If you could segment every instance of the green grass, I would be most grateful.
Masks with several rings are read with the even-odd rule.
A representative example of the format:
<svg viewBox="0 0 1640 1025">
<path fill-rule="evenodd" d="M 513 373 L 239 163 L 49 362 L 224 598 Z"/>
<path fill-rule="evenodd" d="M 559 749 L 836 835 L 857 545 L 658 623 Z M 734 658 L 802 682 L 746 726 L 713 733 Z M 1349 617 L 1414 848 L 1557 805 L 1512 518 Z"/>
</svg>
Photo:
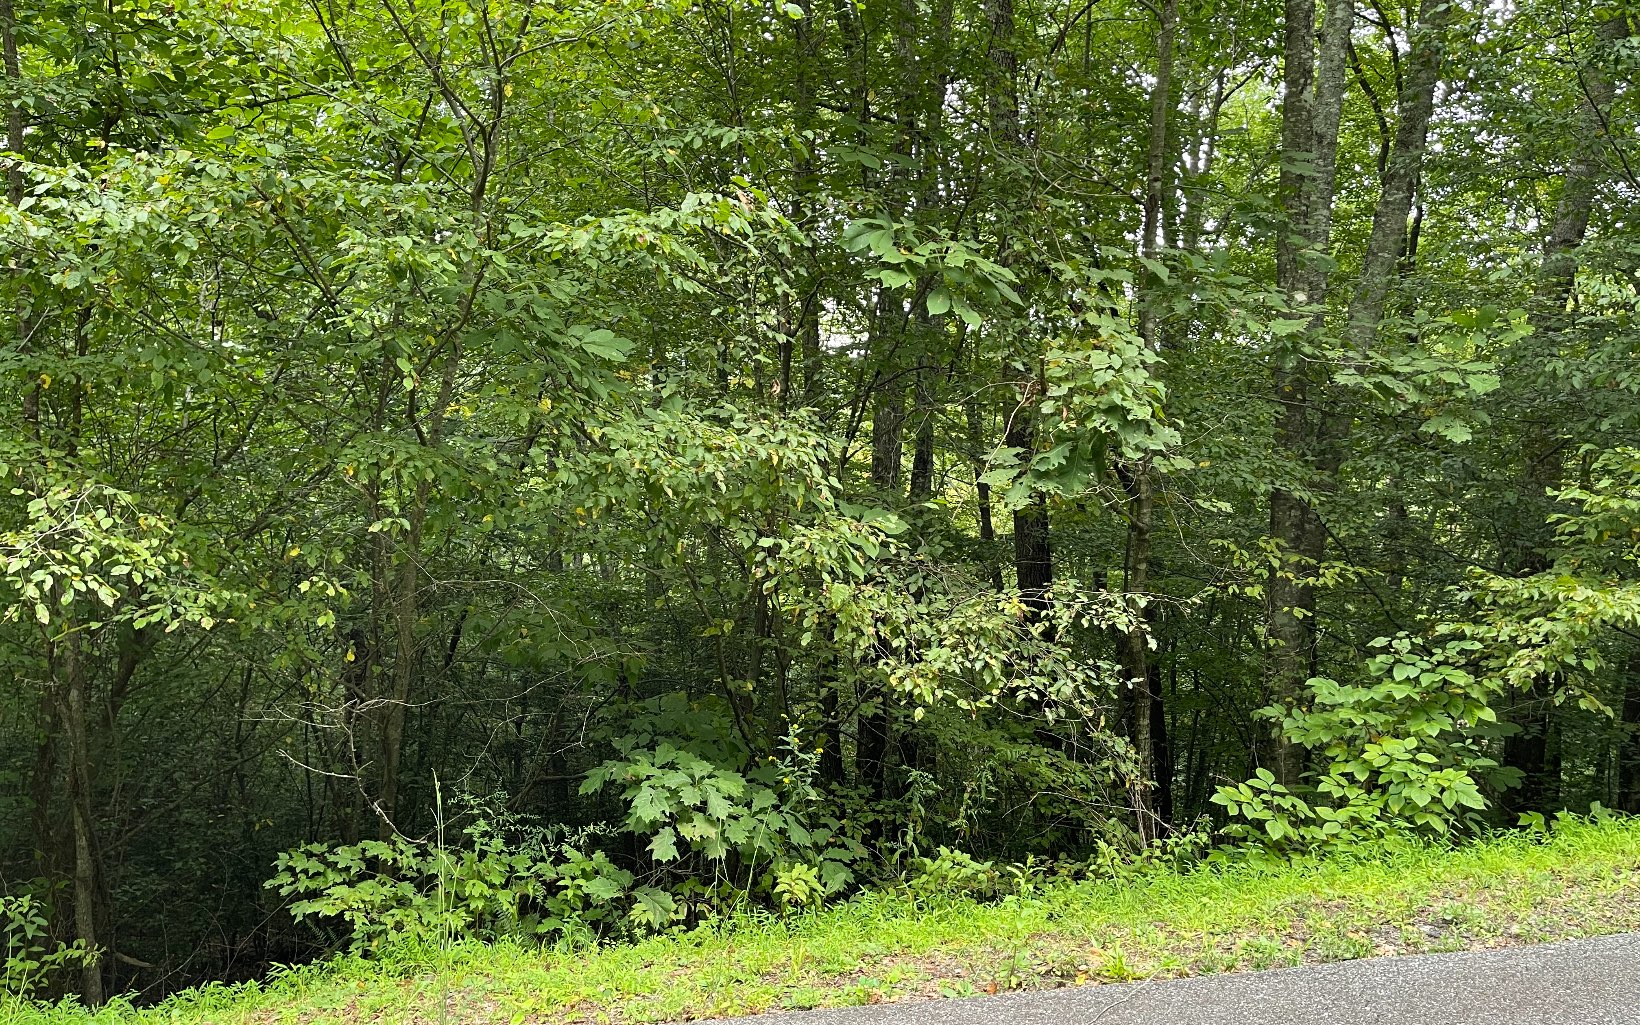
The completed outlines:
<svg viewBox="0 0 1640 1025">
<path fill-rule="evenodd" d="M 1381 955 L 1498 946 L 1640 929 L 1640 819 L 1567 824 L 1545 839 L 1508 833 L 1454 850 L 1408 843 L 1384 844 L 1277 867 L 1208 867 L 1185 874 L 1155 872 L 1133 880 L 1056 885 L 1028 899 L 982 904 L 957 900 L 918 904 L 905 897 L 868 895 L 841 906 L 792 919 L 741 917 L 709 929 L 579 953 L 476 945 L 373 962 L 350 957 L 293 970 L 261 985 L 202 987 L 141 1011 L 117 1003 L 90 1015 L 72 1007 L 0 1006 L 0 1025 L 60 1025 L 69 1021 L 110 1025 L 358 1025 L 679 1021 L 725 1015 L 1265 968 Z"/>
</svg>

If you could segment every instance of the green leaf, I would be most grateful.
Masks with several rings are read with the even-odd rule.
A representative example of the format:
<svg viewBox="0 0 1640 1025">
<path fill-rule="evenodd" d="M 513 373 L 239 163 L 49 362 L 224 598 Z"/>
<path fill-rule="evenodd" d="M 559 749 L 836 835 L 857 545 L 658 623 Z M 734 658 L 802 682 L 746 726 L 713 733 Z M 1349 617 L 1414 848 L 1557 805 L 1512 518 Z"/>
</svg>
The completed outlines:
<svg viewBox="0 0 1640 1025">
<path fill-rule="evenodd" d="M 664 863 L 676 860 L 679 855 L 676 842 L 678 837 L 671 827 L 666 827 L 655 835 L 648 846 L 648 850 L 656 860 Z"/>
<path fill-rule="evenodd" d="M 655 887 L 645 886 L 633 891 L 635 903 L 628 916 L 636 923 L 655 929 L 659 929 L 670 923 L 676 915 L 676 901 L 670 893 Z"/>
<path fill-rule="evenodd" d="M 717 819 L 722 820 L 728 819 L 733 812 L 733 807 L 725 797 L 715 789 L 707 789 L 706 794 L 706 809 L 708 814 Z"/>
<path fill-rule="evenodd" d="M 599 903 L 605 903 L 621 896 L 624 891 L 624 887 L 610 877 L 599 875 L 585 880 L 582 886 L 586 893 Z"/>
</svg>

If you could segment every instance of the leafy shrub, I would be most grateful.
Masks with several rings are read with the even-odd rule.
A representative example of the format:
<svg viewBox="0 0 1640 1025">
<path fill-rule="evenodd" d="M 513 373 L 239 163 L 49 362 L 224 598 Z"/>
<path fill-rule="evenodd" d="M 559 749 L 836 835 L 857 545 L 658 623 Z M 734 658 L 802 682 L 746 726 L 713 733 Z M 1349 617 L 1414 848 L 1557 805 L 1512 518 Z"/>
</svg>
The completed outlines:
<svg viewBox="0 0 1640 1025">
<path fill-rule="evenodd" d="M 984 900 L 999 896 L 1005 889 L 1004 873 L 992 862 L 977 860 L 967 853 L 941 846 L 933 858 L 921 857 L 914 860 L 907 885 L 911 892 L 921 898 L 964 897 Z"/>
<path fill-rule="evenodd" d="M 3 937 L 3 945 L 0 949 L 0 995 L 10 995 L 25 1000 L 32 999 L 50 987 L 55 975 L 80 968 L 97 960 L 97 952 L 87 948 L 83 940 L 64 945 L 51 939 L 48 932 L 49 924 L 45 906 L 33 896 L 25 894 L 17 896 L 0 896 L 0 933 Z"/>
<path fill-rule="evenodd" d="M 795 730 L 787 737 L 782 759 L 768 756 L 755 765 L 747 749 L 725 731 L 697 721 L 712 710 L 674 695 L 649 703 L 638 713 L 641 720 L 629 734 L 610 738 L 619 755 L 590 771 L 580 789 L 583 795 L 614 788 L 625 808 L 621 828 L 649 840 L 645 848 L 662 871 L 672 867 L 695 879 L 718 874 L 732 885 L 722 894 L 732 900 L 736 888 L 769 896 L 783 906 L 806 906 L 824 897 L 842 893 L 855 883 L 854 865 L 866 857 L 865 847 L 821 803 L 814 785 L 818 753 L 806 749 Z M 687 896 L 711 898 L 708 887 L 685 887 Z M 667 736 L 660 730 L 690 726 L 685 736 Z"/>
<path fill-rule="evenodd" d="M 276 875 L 266 884 L 285 896 L 299 896 L 288 908 L 298 920 L 340 918 L 348 927 L 355 950 L 376 950 L 399 943 L 430 945 L 468 938 L 583 941 L 628 925 L 657 929 L 671 920 L 671 896 L 645 887 L 633 888 L 632 874 L 617 867 L 601 851 L 589 855 L 568 846 L 553 854 L 539 845 L 510 851 L 498 836 L 474 828 L 464 849 L 452 849 L 401 838 L 339 847 L 308 845 L 278 856 Z"/>
<path fill-rule="evenodd" d="M 1206 858 L 1213 847 L 1214 837 L 1203 821 L 1186 828 L 1182 826 L 1169 834 L 1144 843 L 1136 842 L 1136 834 L 1128 832 L 1125 843 L 1102 838 L 1096 842 L 1094 853 L 1082 865 L 1060 865 L 1056 873 L 1062 878 L 1129 879 L 1154 871 L 1186 872 Z"/>
<path fill-rule="evenodd" d="M 792 863 L 775 869 L 774 876 L 773 893 L 785 909 L 809 907 L 819 903 L 825 895 L 825 888 L 820 879 L 818 871 L 812 866 L 801 863 Z"/>
<path fill-rule="evenodd" d="M 1502 732 L 1491 702 L 1503 686 L 1493 678 L 1469 672 L 1464 665 L 1479 643 L 1453 639 L 1432 647 L 1403 635 L 1374 642 L 1386 650 L 1367 662 L 1368 682 L 1349 686 L 1324 677 L 1309 680 L 1310 707 L 1265 709 L 1267 715 L 1280 719 L 1283 736 L 1321 754 L 1328 762 L 1313 783 L 1286 787 L 1264 768 L 1244 783 L 1219 788 L 1212 800 L 1236 818 L 1225 833 L 1273 850 L 1303 849 L 1338 840 L 1357 840 L 1396 830 L 1443 834 L 1458 825 L 1479 826 L 1487 806 L 1480 783 L 1499 788 L 1513 784 L 1517 777 L 1485 754 L 1482 744 Z"/>
<path fill-rule="evenodd" d="M 1088 877 L 1088 866 L 1071 861 L 1043 862 L 1030 855 L 1023 862 L 1004 862 L 982 861 L 963 851 L 941 846 L 931 857 L 918 857 L 912 860 L 905 887 L 922 901 L 954 898 L 985 901 L 1032 896 L 1050 882 L 1068 882 Z"/>
</svg>

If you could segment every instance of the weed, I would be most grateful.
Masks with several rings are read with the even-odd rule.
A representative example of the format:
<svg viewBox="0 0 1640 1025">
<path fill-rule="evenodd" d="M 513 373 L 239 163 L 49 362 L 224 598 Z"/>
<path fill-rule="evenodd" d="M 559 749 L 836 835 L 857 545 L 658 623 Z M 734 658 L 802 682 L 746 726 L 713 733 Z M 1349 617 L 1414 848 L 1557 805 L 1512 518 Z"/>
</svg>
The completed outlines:
<svg viewBox="0 0 1640 1025">
<path fill-rule="evenodd" d="M 1145 973 L 1139 970 L 1130 963 L 1124 951 L 1120 947 L 1104 952 L 1097 973 L 1100 978 L 1109 982 L 1123 982 L 1132 981 L 1145 977 Z"/>
<path fill-rule="evenodd" d="M 458 941 L 441 948 L 394 947 L 277 972 L 262 984 L 201 987 L 142 1010 L 117 1001 L 91 1014 L 76 1006 L 0 1002 L 0 1025 L 363 1025 L 377 1021 L 554 1023 L 591 1020 L 676 1021 L 751 1013 L 770 1008 L 832 1006 L 1233 970 L 1373 956 L 1381 943 L 1397 944 L 1402 924 L 1431 927 L 1416 950 L 1463 943 L 1529 942 L 1535 939 L 1640 929 L 1640 820 L 1560 824 L 1543 836 L 1497 835 L 1462 848 L 1395 841 L 1282 864 L 1217 864 L 1186 872 L 1157 869 L 1108 880 L 1046 881 L 1033 894 L 1003 901 L 945 896 L 933 903 L 907 891 L 868 893 L 841 905 L 792 915 L 728 914 L 698 929 L 592 949 L 544 950 L 528 944 Z"/>
</svg>

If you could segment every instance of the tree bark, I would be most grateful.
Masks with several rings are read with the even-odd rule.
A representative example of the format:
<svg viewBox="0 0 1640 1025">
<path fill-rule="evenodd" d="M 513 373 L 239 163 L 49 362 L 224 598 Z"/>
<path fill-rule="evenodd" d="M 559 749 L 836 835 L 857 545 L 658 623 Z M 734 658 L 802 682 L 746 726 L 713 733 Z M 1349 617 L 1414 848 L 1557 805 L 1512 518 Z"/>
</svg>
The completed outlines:
<svg viewBox="0 0 1640 1025">
<path fill-rule="evenodd" d="M 1152 788 L 1157 784 L 1157 732 L 1164 729 L 1165 704 L 1151 664 L 1152 616 L 1148 601 L 1151 544 L 1156 488 L 1155 471 L 1150 458 L 1141 458 L 1118 469 L 1128 492 L 1123 598 L 1128 621 L 1121 643 L 1121 663 L 1132 694 L 1132 742 L 1137 757 L 1136 775 L 1129 794 L 1142 843 L 1155 840 L 1169 824 L 1157 814 Z M 1158 13 L 1155 74 L 1150 99 L 1150 115 L 1140 248 L 1147 261 L 1160 259 L 1168 182 L 1169 147 L 1168 124 L 1172 108 L 1173 49 L 1178 10 L 1177 0 L 1166 0 Z M 1160 353 L 1164 348 L 1156 283 L 1148 279 L 1139 296 L 1139 330 L 1142 341 L 1153 352 Z"/>
<path fill-rule="evenodd" d="M 1013 0 L 986 0 L 985 11 L 990 33 L 987 61 L 990 125 L 1000 153 L 1016 158 L 1021 145 L 1018 87 L 1018 58 L 1014 47 L 1016 26 Z M 1045 499 L 1040 493 L 1012 513 L 1015 581 L 1033 622 L 1040 623 L 1046 616 L 1053 574 L 1049 515 Z M 1008 415 L 1003 444 L 1020 452 L 1020 459 L 1028 464 L 1036 449 L 1036 407 L 1039 397 L 1035 354 L 1022 351 L 1015 390 L 1018 402 Z M 999 245 L 1001 262 L 1007 263 L 1005 238 Z"/>
<path fill-rule="evenodd" d="M 13 0 L 0 0 L 0 62 L 8 87 L 8 92 L 16 101 L 7 103 L 7 124 L 6 149 L 21 156 L 26 153 L 25 123 L 21 98 L 23 81 L 16 35 L 17 25 Z M 31 436 L 36 440 L 40 438 L 39 417 L 40 388 L 38 380 L 24 380 L 22 390 L 22 412 Z M 24 178 L 21 166 L 15 161 L 8 160 L 5 174 L 7 199 L 14 208 L 20 205 L 24 195 Z M 34 325 L 20 299 L 15 318 L 19 353 L 26 358 L 30 352 Z"/>
<path fill-rule="evenodd" d="M 1618 741 L 1617 772 L 1617 809 L 1630 814 L 1640 814 L 1640 649 L 1631 652 L 1625 671 L 1624 695 L 1619 724 L 1622 731 Z"/>
<path fill-rule="evenodd" d="M 1531 306 L 1530 319 L 1535 337 L 1548 336 L 1562 328 L 1578 265 L 1576 251 L 1586 239 L 1597 192 L 1607 172 L 1600 158 L 1605 145 L 1605 120 L 1615 94 L 1615 82 L 1596 64 L 1578 70 L 1580 90 L 1584 97 L 1580 120 L 1580 143 L 1563 177 L 1562 189 L 1544 251 Z M 1565 440 L 1552 417 L 1529 422 L 1522 448 L 1524 462 L 1519 489 L 1528 511 L 1523 530 L 1505 557 L 1506 567 L 1518 573 L 1535 573 L 1547 568 L 1553 533 L 1547 522 L 1548 493 L 1560 485 Z M 1612 16 L 1601 23 L 1595 33 L 1598 43 L 1609 46 L 1628 37 L 1631 28 L 1625 16 Z"/>
<path fill-rule="evenodd" d="M 72 891 L 76 937 L 95 955 L 81 968 L 80 1000 L 91 1008 L 104 1003 L 99 925 L 103 915 L 101 883 L 91 786 L 93 774 L 90 753 L 86 668 L 83 662 L 79 632 L 68 632 L 55 646 L 57 687 L 62 697 L 60 718 L 64 728 L 68 759 L 68 797 L 70 808 L 73 861 Z"/>
<path fill-rule="evenodd" d="M 1301 348 L 1278 354 L 1273 375 L 1277 412 L 1274 448 L 1294 466 L 1294 483 L 1302 489 L 1305 477 L 1322 483 L 1336 466 L 1336 454 L 1322 449 L 1322 425 L 1312 407 L 1322 385 L 1301 345 L 1318 341 L 1328 280 L 1326 268 L 1336 176 L 1336 159 L 1353 0 L 1336 0 L 1327 7 L 1318 49 L 1314 40 L 1315 0 L 1286 0 L 1281 192 L 1287 223 L 1276 245 L 1278 284 L 1295 309 L 1314 308 L 1309 330 L 1295 337 Z M 1325 554 L 1326 532 L 1315 506 L 1293 487 L 1276 486 L 1270 492 L 1270 533 L 1281 551 L 1280 563 L 1267 585 L 1268 697 L 1279 705 L 1298 701 L 1314 669 L 1316 599 L 1313 576 Z M 1270 738 L 1270 748 L 1260 759 L 1284 785 L 1295 783 L 1303 771 L 1303 748 L 1288 742 L 1277 729 Z"/>
<path fill-rule="evenodd" d="M 92 952 L 80 971 L 80 999 L 88 1007 L 98 1007 L 105 1001 L 98 927 L 104 915 L 93 806 L 86 667 L 82 655 L 82 636 L 78 630 L 68 628 L 60 639 L 47 640 L 50 669 L 47 699 L 56 704 L 56 718 L 63 729 L 67 760 L 67 787 L 73 867 L 71 885 L 75 936 Z M 0 0 L 0 62 L 13 102 L 7 103 L 6 149 L 21 156 L 27 151 L 21 92 L 23 80 L 16 34 L 17 24 L 13 0 Z M 35 439 L 40 437 L 39 385 L 33 381 L 23 384 L 23 417 Z M 9 161 L 6 170 L 6 198 L 16 208 L 25 196 L 22 168 L 14 161 Z M 28 355 L 35 324 L 20 304 L 15 320 L 20 352 Z M 55 757 L 55 742 L 48 738 L 36 751 L 36 773 L 50 773 Z M 49 799 L 51 788 L 49 778 L 36 776 L 35 797 Z"/>
<path fill-rule="evenodd" d="M 1607 171 L 1600 157 L 1606 145 L 1606 117 L 1615 95 L 1615 83 L 1597 60 L 1576 72 L 1583 99 L 1579 120 L 1579 143 L 1563 177 L 1562 190 L 1545 245 L 1530 310 L 1534 341 L 1550 338 L 1562 329 L 1578 266 L 1576 252 L 1587 236 L 1596 196 Z M 1506 542 L 1502 560 L 1505 571 L 1525 577 L 1548 570 L 1552 563 L 1551 493 L 1560 488 L 1568 443 L 1555 416 L 1527 421 L 1521 446 L 1522 465 L 1516 488 L 1519 521 Z M 1560 768 L 1556 740 L 1555 709 L 1546 694 L 1526 695 L 1506 717 L 1520 730 L 1505 739 L 1503 763 L 1522 772 L 1523 785 L 1502 802 L 1507 813 L 1548 812 L 1558 803 Z M 1594 33 L 1597 44 L 1608 47 L 1631 35 L 1629 18 L 1619 13 L 1601 21 Z M 1550 681 L 1539 681 L 1538 691 L 1547 691 Z"/>
<path fill-rule="evenodd" d="M 1414 189 L 1422 169 L 1435 92 L 1440 79 L 1444 30 L 1454 8 L 1447 0 L 1423 0 L 1404 87 L 1397 103 L 1397 122 L 1358 282 L 1346 316 L 1345 337 L 1357 357 L 1372 348 L 1405 243 Z M 1271 501 L 1272 534 L 1283 546 L 1283 561 L 1270 587 L 1271 697 L 1286 706 L 1299 700 L 1316 663 L 1316 593 L 1312 577 L 1326 553 L 1326 529 L 1314 504 L 1286 489 L 1275 489 Z M 1304 239 L 1318 257 L 1330 234 L 1332 195 L 1335 188 L 1338 123 L 1349 46 L 1348 27 L 1337 23 L 1352 12 L 1347 0 L 1328 8 L 1311 117 L 1318 180 L 1296 186 L 1304 198 L 1300 211 L 1305 223 Z M 1279 441 L 1312 474 L 1316 490 L 1332 491 L 1350 425 L 1347 413 L 1322 409 L 1323 380 L 1312 378 L 1307 368 L 1278 371 Z M 1300 302 L 1318 303 L 1328 288 L 1324 263 L 1306 267 L 1305 254 L 1295 248 L 1287 257 L 1288 294 Z M 1291 786 L 1303 772 L 1303 748 L 1277 736 L 1271 768 L 1280 782 Z M 1321 329 L 1320 310 L 1312 318 L 1311 332 Z"/>
<path fill-rule="evenodd" d="M 879 285 L 867 345 L 875 361 L 875 381 L 870 399 L 872 418 L 870 484 L 880 499 L 892 503 L 901 502 L 906 410 L 905 371 L 910 370 L 908 351 L 914 317 L 898 290 Z M 906 169 L 914 165 L 919 130 L 917 116 L 921 93 L 915 50 L 916 11 L 910 0 L 897 0 L 891 11 L 891 41 L 900 67 L 891 112 L 899 130 L 897 145 L 902 156 L 886 171 L 881 187 L 886 194 L 892 220 L 898 220 L 904 213 L 915 182 Z M 880 683 L 872 682 L 857 695 L 861 709 L 857 722 L 856 775 L 874 802 L 887 796 L 887 773 L 891 731 L 887 694 Z"/>
<path fill-rule="evenodd" d="M 971 397 L 966 401 L 964 410 L 967 433 L 967 441 L 975 484 L 978 531 L 984 567 L 993 590 L 1000 592 L 1003 586 L 1000 566 L 997 559 L 992 499 L 990 486 L 983 479 L 986 469 L 984 437 L 980 403 L 976 397 Z"/>
<path fill-rule="evenodd" d="M 804 16 L 793 21 L 794 42 L 797 53 L 795 120 L 797 129 L 803 136 L 803 152 L 797 163 L 793 220 L 811 236 L 804 251 L 806 291 L 799 303 L 797 331 L 803 382 L 802 405 L 812 408 L 820 406 L 823 386 L 823 356 L 820 339 L 822 268 L 811 201 L 819 189 L 819 177 L 813 152 L 818 140 L 808 137 L 815 131 L 817 106 L 813 83 L 819 72 L 820 29 L 816 22 L 814 0 L 799 0 Z"/>
<path fill-rule="evenodd" d="M 1016 586 L 1034 622 L 1040 623 L 1046 619 L 1051 603 L 1048 595 L 1053 583 L 1053 568 L 1049 514 L 1044 496 L 1037 494 L 1012 514 Z M 1013 420 L 1005 436 L 1005 445 L 1023 452 L 1022 459 L 1028 461 L 1035 450 L 1033 383 L 1020 386 L 1025 397 L 1013 414 Z"/>
<path fill-rule="evenodd" d="M 1356 290 L 1350 305 L 1345 337 L 1357 354 L 1365 355 L 1372 346 L 1407 242 L 1414 191 L 1422 170 L 1436 89 L 1440 79 L 1444 46 L 1443 34 L 1455 7 L 1449 0 L 1423 0 L 1410 51 L 1403 91 L 1397 102 L 1397 120 L 1391 146 L 1384 164 L 1380 196 L 1375 206 L 1373 223 Z"/>
</svg>

